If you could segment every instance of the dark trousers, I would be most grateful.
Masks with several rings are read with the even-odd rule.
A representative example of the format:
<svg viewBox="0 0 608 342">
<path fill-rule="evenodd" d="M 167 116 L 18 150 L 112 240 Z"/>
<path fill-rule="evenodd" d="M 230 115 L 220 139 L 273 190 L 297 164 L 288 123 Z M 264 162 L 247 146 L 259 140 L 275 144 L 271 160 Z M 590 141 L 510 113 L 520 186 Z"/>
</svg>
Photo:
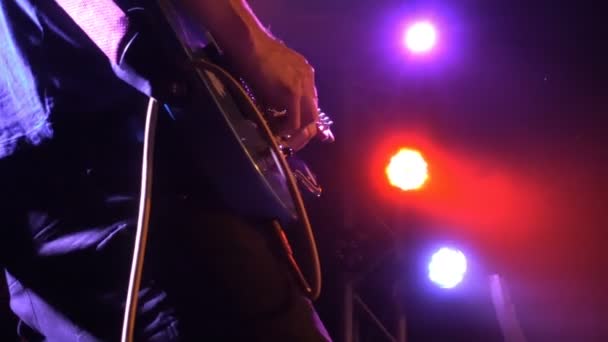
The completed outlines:
<svg viewBox="0 0 608 342">
<path fill-rule="evenodd" d="M 189 242 L 176 243 L 177 239 L 164 239 L 165 244 L 150 251 L 146 264 L 146 273 L 140 296 L 137 332 L 139 341 L 291 341 L 313 342 L 330 340 L 310 301 L 305 298 L 283 259 L 279 257 L 274 239 L 260 228 L 230 216 L 215 214 L 204 216 L 199 227 L 191 226 L 192 235 L 188 237 Z M 102 314 L 105 310 L 85 306 L 96 305 L 85 298 L 81 301 L 80 315 L 71 315 L 68 321 L 61 311 L 63 300 L 56 291 L 50 300 L 45 295 L 44 280 L 30 286 L 9 275 L 9 284 L 15 306 L 29 323 L 21 326 L 23 335 L 35 336 L 32 329 L 37 329 L 50 340 L 72 336 L 74 341 L 90 341 L 114 339 L 120 328 L 119 324 L 122 311 L 116 310 L 112 318 Z M 123 288 L 119 287 L 108 297 L 108 301 L 124 299 L 125 282 Z M 115 267 L 123 269 L 129 260 L 122 258 Z M 64 296 L 70 296 L 70 283 L 66 282 Z M 83 296 L 79 289 L 74 289 L 74 299 Z M 153 232 L 149 238 L 159 237 Z M 70 310 L 76 304 L 72 300 Z M 60 336 L 54 331 L 59 328 Z"/>
<path fill-rule="evenodd" d="M 301 288 L 296 282 L 270 226 L 260 223 L 254 224 L 230 215 L 198 212 L 195 219 L 191 217 L 184 224 L 189 227 L 190 237 L 185 244 L 178 242 L 173 246 L 162 246 L 178 252 L 170 258 L 175 260 L 172 267 L 171 283 L 168 287 L 169 294 L 173 290 L 178 303 L 177 308 L 180 325 L 187 341 L 291 341 L 296 342 L 331 341 L 309 300 L 304 296 Z M 160 251 L 153 262 L 157 263 L 165 256 Z M 164 237 L 163 241 L 184 241 Z"/>
<path fill-rule="evenodd" d="M 115 341 L 119 338 L 130 266 L 137 205 L 141 146 L 129 140 L 131 129 L 121 113 L 104 112 L 97 115 L 77 113 L 56 114 L 55 137 L 52 142 L 24 150 L 9 159 L 0 161 L 0 182 L 4 191 L 0 209 L 0 266 L 6 266 L 12 309 L 20 316 L 22 333 L 34 341 L 39 334 L 49 341 Z M 189 161 L 188 143 L 175 144 L 183 134 L 173 127 L 174 123 L 164 114 L 159 121 L 151 227 L 139 304 L 137 332 L 138 341 L 274 341 L 313 342 L 330 340 L 312 306 L 294 280 L 268 222 L 254 222 L 226 212 L 213 194 L 212 186 L 204 185 Z"/>
<path fill-rule="evenodd" d="M 184 200 L 176 205 L 158 207 L 151 226 L 144 278 L 140 295 L 137 331 L 137 341 L 275 341 L 312 342 L 331 341 L 312 305 L 296 282 L 281 251 L 280 245 L 269 225 L 256 223 L 220 212 L 199 210 L 193 202 Z M 26 324 L 21 325 L 22 334 L 34 341 L 42 335 L 49 341 L 83 341 L 116 340 L 120 329 L 122 306 L 126 292 L 126 271 L 130 262 L 129 251 L 132 240 L 128 239 L 100 252 L 100 258 L 111 256 L 113 265 L 122 281 L 116 281 L 110 291 L 92 284 L 95 280 L 85 275 L 75 275 L 69 279 L 50 279 L 58 274 L 58 270 L 71 264 L 48 262 L 44 267 L 36 266 L 32 270 L 45 268 L 34 277 L 23 281 L 18 277 L 9 276 L 9 285 L 14 306 Z M 87 260 L 72 261 L 85 269 Z M 27 269 L 27 265 L 20 265 L 20 275 Z M 121 252 L 111 254 L 119 245 Z M 37 328 L 41 334 L 33 333 Z"/>
</svg>

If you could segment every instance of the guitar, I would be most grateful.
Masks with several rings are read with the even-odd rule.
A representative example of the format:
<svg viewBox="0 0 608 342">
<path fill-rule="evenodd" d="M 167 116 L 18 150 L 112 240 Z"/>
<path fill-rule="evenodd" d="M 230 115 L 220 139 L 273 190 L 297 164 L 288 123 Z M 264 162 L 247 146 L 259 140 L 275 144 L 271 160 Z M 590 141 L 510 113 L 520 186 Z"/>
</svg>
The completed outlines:
<svg viewBox="0 0 608 342">
<path fill-rule="evenodd" d="M 305 208 L 300 208 L 301 189 L 318 197 L 323 191 L 313 173 L 304 162 L 297 157 L 284 138 L 275 135 L 270 128 L 269 120 L 273 110 L 263 107 L 271 105 L 258 103 L 254 93 L 243 79 L 231 72 L 231 68 L 224 58 L 222 51 L 211 35 L 205 32 L 208 39 L 205 46 L 191 38 L 180 16 L 171 2 L 160 0 L 159 4 L 163 18 L 171 29 L 170 33 L 158 30 L 159 25 L 155 22 L 156 33 L 150 35 L 157 45 L 166 44 L 164 50 L 172 51 L 165 72 L 148 78 L 159 79 L 158 84 L 165 84 L 158 98 L 172 114 L 182 120 L 184 130 L 201 140 L 195 147 L 201 151 L 201 168 L 207 176 L 212 178 L 225 202 L 242 215 L 266 219 L 276 219 L 286 226 L 298 221 L 306 221 L 307 216 Z M 334 142 L 334 137 L 330 128 L 333 123 L 325 113 L 320 112 L 316 123 L 319 133 L 317 137 L 326 142 Z M 125 54 L 129 54 L 131 47 L 127 47 Z M 142 58 L 147 58 L 148 52 Z"/>
<path fill-rule="evenodd" d="M 234 74 L 223 55 L 221 47 L 216 44 L 212 36 L 208 34 L 205 44 L 192 40 L 182 18 L 171 2 L 160 0 L 159 13 L 149 13 L 149 9 L 141 10 L 144 19 L 133 19 L 147 24 L 139 24 L 147 30 L 126 47 L 125 54 L 137 61 L 130 64 L 145 66 L 151 46 L 165 51 L 160 53 L 167 66 L 161 68 L 154 62 L 155 73 L 147 77 L 155 86 L 156 96 L 176 119 L 179 128 L 189 140 L 186 145 L 195 147 L 195 168 L 215 185 L 221 199 L 238 214 L 249 217 L 272 221 L 276 232 L 282 240 L 286 254 L 302 286 L 309 297 L 315 299 L 319 296 L 321 284 L 320 269 L 315 240 L 302 194 L 302 190 L 317 197 L 321 195 L 322 189 L 313 173 L 303 161 L 299 159 L 283 138 L 274 134 L 269 125 L 271 111 L 264 108 L 270 104 L 260 104 L 244 79 Z M 304 236 L 310 271 L 307 278 L 299 268 L 287 238 L 290 234 Z M 316 123 L 319 133 L 317 137 L 326 142 L 334 142 L 334 137 L 331 128 L 332 122 L 326 114 L 320 112 Z M 167 25 L 158 25 L 159 20 L 165 20 Z M 282 226 L 291 228 L 285 231 Z"/>
</svg>

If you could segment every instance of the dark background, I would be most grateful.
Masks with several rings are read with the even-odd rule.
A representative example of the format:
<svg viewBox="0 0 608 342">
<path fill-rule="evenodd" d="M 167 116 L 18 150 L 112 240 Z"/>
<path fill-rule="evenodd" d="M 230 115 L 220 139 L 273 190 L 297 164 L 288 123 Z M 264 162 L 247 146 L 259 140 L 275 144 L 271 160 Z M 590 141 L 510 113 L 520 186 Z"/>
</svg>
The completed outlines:
<svg viewBox="0 0 608 342">
<path fill-rule="evenodd" d="M 260 0 L 251 3 L 274 32 L 304 53 L 316 67 L 322 107 L 336 119 L 337 144 L 330 147 L 312 146 L 305 153 L 326 184 L 325 198 L 311 204 L 326 266 L 325 293 L 318 306 L 336 337 L 341 336 L 336 298 L 340 297 L 337 274 L 346 269 L 337 250 L 350 240 L 359 241 L 356 253 L 364 265 L 395 243 L 402 256 L 398 261 L 384 263 L 384 270 L 368 277 L 365 298 L 381 312 L 389 312 L 391 284 L 397 279 L 409 295 L 407 306 L 412 341 L 490 341 L 500 336 L 487 292 L 487 275 L 500 273 L 509 286 L 521 325 L 529 341 L 608 341 L 608 260 L 604 247 L 608 232 L 608 214 L 604 208 L 608 195 L 605 120 L 608 108 L 608 74 L 604 10 L 591 2 L 519 1 L 339 1 L 282 1 Z M 430 249 L 446 241 L 462 247 L 471 259 L 469 277 L 460 289 L 449 293 L 434 290 L 424 279 L 424 265 Z M 403 194 L 386 187 L 382 170 L 391 152 L 398 146 L 417 146 L 428 159 L 431 178 L 426 188 L 417 194 Z M 440 31 L 439 51 L 427 59 L 415 59 L 398 51 L 400 22 L 421 14 L 436 20 Z"/>
<path fill-rule="evenodd" d="M 487 277 L 497 272 L 506 279 L 523 329 L 529 341 L 608 341 L 608 261 L 605 245 L 608 235 L 608 216 L 605 205 L 608 194 L 605 126 L 608 106 L 608 54 L 606 50 L 605 9 L 589 2 L 523 1 L 473 1 L 311 0 L 304 1 L 250 0 L 251 5 L 274 33 L 307 56 L 316 69 L 321 105 L 334 119 L 338 142 L 330 146 L 312 144 L 303 154 L 326 186 L 324 197 L 309 202 L 323 257 L 325 289 L 317 306 L 333 337 L 341 338 L 341 285 L 345 272 L 359 272 L 393 246 L 400 256 L 388 259 L 364 280 L 360 293 L 390 326 L 393 287 L 397 286 L 404 293 L 411 341 L 492 341 L 501 338 L 487 290 Z M 431 179 L 423 191 L 403 194 L 386 186 L 382 170 L 392 151 L 399 146 L 419 147 L 429 162 Z M 470 272 L 463 286 L 453 291 L 437 291 L 425 280 L 424 265 L 431 250 L 445 241 L 463 248 L 470 258 Z M 419 14 L 431 17 L 440 25 L 439 50 L 429 59 L 412 58 L 398 49 L 400 23 Z M 381 341 L 370 329 L 365 340 Z M 8 314 L 0 313 L 0 323 L 8 322 Z"/>
</svg>

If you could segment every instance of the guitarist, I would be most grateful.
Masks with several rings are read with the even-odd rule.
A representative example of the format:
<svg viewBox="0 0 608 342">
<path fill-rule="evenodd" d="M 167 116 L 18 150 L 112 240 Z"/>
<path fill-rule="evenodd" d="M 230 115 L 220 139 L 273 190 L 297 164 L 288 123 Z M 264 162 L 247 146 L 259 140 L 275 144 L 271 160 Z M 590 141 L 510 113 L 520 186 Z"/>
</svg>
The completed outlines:
<svg viewBox="0 0 608 342">
<path fill-rule="evenodd" d="M 6 270 L 12 310 L 19 318 L 18 334 L 27 341 L 118 341 L 120 336 L 138 204 L 143 128 L 147 97 L 122 81 L 98 48 L 53 0 L 1 0 L 0 13 L 0 266 Z M 276 242 L 266 234 L 268 222 L 255 222 L 232 214 L 213 196 L 213 186 L 188 169 L 187 159 L 177 143 L 180 133 L 171 130 L 171 115 L 160 112 L 154 199 L 150 238 L 139 299 L 136 332 L 136 341 L 330 341 L 329 337 L 309 300 L 304 296 L 276 248 Z M 317 102 L 313 69 L 302 56 L 284 45 L 265 30 L 244 0 L 181 0 L 177 3 L 198 23 L 205 23 L 228 57 L 262 100 L 288 112 L 277 128 L 279 134 L 292 136 L 291 146 L 299 150 L 316 134 Z M 125 9 L 131 1 L 114 0 Z"/>
</svg>

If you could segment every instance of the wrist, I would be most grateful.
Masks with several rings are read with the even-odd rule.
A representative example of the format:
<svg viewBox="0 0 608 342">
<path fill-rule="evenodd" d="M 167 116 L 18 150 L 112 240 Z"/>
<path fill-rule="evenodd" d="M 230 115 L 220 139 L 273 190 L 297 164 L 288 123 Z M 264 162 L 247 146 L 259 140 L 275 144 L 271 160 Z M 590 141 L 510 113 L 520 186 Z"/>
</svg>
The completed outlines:
<svg viewBox="0 0 608 342">
<path fill-rule="evenodd" d="M 279 43 L 266 28 L 262 25 L 245 0 L 181 0 L 184 5 L 206 30 L 210 32 L 224 53 L 227 60 L 243 73 L 251 68 L 255 68 Z"/>
<path fill-rule="evenodd" d="M 275 38 L 266 31 L 255 26 L 248 26 L 243 28 L 243 30 L 240 35 L 233 36 L 225 41 L 222 47 L 230 56 L 239 59 L 254 59 L 261 58 L 264 53 L 275 43 Z"/>
<path fill-rule="evenodd" d="M 255 28 L 248 28 L 246 32 L 238 38 L 234 37 L 226 45 L 218 41 L 227 59 L 234 68 L 236 72 L 247 78 L 250 71 L 259 69 L 262 62 L 270 56 L 281 42 L 265 30 L 259 30 Z"/>
<path fill-rule="evenodd" d="M 214 6 L 209 6 L 206 16 L 205 25 L 212 34 L 220 46 L 223 51 L 231 57 L 240 58 L 250 57 L 260 51 L 264 49 L 273 38 L 271 35 L 259 21 L 250 8 L 245 0 L 211 0 L 213 1 L 202 1 L 206 3 L 214 2 Z"/>
</svg>

